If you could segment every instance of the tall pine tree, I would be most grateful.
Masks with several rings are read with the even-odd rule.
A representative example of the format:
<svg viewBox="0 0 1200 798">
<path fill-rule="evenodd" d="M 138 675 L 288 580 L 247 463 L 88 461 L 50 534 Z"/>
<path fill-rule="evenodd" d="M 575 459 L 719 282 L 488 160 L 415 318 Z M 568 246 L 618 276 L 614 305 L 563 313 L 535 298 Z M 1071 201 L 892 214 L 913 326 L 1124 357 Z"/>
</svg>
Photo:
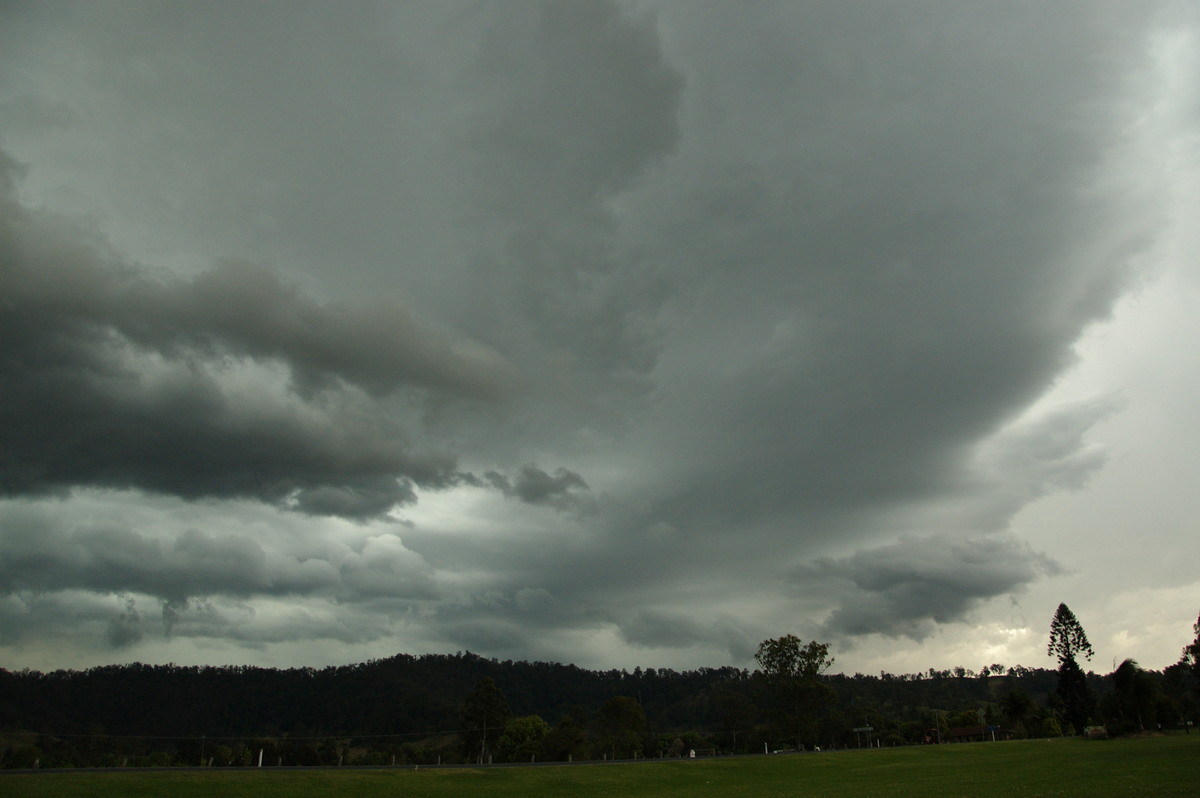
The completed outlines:
<svg viewBox="0 0 1200 798">
<path fill-rule="evenodd" d="M 1093 706 L 1093 699 L 1084 673 L 1076 661 L 1076 656 L 1081 654 L 1090 660 L 1094 653 L 1083 627 L 1065 603 L 1060 603 L 1052 620 L 1047 653 L 1057 657 L 1059 664 L 1057 692 L 1064 705 L 1066 718 L 1075 733 L 1081 733 L 1086 725 Z"/>
</svg>

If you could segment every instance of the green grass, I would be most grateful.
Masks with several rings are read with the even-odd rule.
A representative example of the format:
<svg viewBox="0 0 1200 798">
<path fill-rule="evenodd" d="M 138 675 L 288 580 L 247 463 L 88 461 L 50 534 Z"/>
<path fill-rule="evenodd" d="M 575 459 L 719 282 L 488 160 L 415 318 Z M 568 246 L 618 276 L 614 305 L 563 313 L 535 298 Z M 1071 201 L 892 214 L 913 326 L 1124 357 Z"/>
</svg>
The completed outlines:
<svg viewBox="0 0 1200 798">
<path fill-rule="evenodd" d="M 1200 734 L 1103 741 L 1067 739 L 956 745 L 749 758 L 527 768 L 320 771 L 252 769 L 246 771 L 141 773 L 129 770 L 90 774 L 53 773 L 0 775 L 0 795 L 65 798 L 88 796 L 168 796 L 184 798 L 344 796 L 348 798 L 441 798 L 557 796 L 669 797 L 674 796 L 826 796 L 851 798 L 984 796 L 988 798 L 1070 796 L 1195 796 L 1200 778 Z"/>
</svg>

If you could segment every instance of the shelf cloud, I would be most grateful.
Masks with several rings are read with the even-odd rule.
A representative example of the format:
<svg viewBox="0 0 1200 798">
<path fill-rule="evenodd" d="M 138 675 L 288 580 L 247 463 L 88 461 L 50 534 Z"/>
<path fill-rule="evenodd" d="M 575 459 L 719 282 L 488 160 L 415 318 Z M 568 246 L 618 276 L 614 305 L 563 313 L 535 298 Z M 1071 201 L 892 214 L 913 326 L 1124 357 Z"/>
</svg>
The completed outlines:
<svg viewBox="0 0 1200 798">
<path fill-rule="evenodd" d="M 1054 606 L 1066 599 L 1113 654 L 1153 664 L 1183 644 L 1157 632 L 1150 651 L 1127 651 L 1113 596 L 1158 588 L 1200 600 L 1200 582 L 1175 563 L 1194 561 L 1190 402 L 1196 395 L 1194 236 L 1200 18 L 1185 4 L 757 3 L 753 8 L 668 1 L 463 3 L 427 5 L 19 3 L 0 11 L 0 652 L 4 666 L 75 667 L 125 657 L 178 662 L 214 656 L 265 664 L 320 664 L 406 652 L 472 650 L 494 657 L 566 660 L 593 667 L 749 665 L 758 640 L 790 632 L 834 642 L 840 666 L 887 669 L 921 657 L 938 666 L 975 649 L 1030 660 Z M 1179 607 L 1183 636 L 1197 608 Z"/>
</svg>

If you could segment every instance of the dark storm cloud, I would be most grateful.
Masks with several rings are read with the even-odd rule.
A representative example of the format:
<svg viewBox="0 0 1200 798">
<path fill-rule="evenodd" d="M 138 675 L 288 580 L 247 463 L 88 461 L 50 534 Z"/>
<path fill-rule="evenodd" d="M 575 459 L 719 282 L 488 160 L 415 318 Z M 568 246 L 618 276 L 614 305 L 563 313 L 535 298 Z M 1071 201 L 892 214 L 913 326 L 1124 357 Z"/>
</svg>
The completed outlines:
<svg viewBox="0 0 1200 798">
<path fill-rule="evenodd" d="M 900 5 L 784 5 L 732 27 L 681 19 L 675 37 L 695 60 L 680 63 L 696 90 L 683 125 L 691 135 L 672 162 L 669 202 L 652 187 L 636 205 L 639 228 L 655 230 L 653 257 L 675 274 L 680 315 L 660 370 L 671 381 L 660 389 L 679 409 L 650 434 L 680 463 L 695 464 L 695 474 L 661 508 L 672 524 L 694 528 L 758 518 L 786 530 L 790 520 L 834 515 L 954 492 L 971 448 L 1035 399 L 1072 360 L 1074 343 L 1086 325 L 1109 314 L 1162 221 L 1153 204 L 1102 190 L 1106 157 L 1120 146 L 1114 98 L 1144 43 L 1135 11 L 1071 15 L 1042 6 L 1000 7 L 953 5 L 916 15 Z M 706 5 L 705 12 L 732 24 L 733 9 Z M 735 55 L 752 46 L 758 57 L 744 62 Z M 743 116 L 771 124 L 728 124 Z"/>
<path fill-rule="evenodd" d="M 366 477 L 360 480 L 336 485 L 323 485 L 298 491 L 292 499 L 294 509 L 313 515 L 338 516 L 348 518 L 368 518 L 385 516 L 389 510 L 397 505 L 416 502 L 416 494 L 407 480 L 398 480 L 395 476 L 379 475 Z"/>
<path fill-rule="evenodd" d="M 454 341 L 451 337 L 415 320 L 400 303 L 318 304 L 287 285 L 272 271 L 250 264 L 224 265 L 180 286 L 133 285 L 123 292 L 105 319 L 138 344 L 169 352 L 173 346 L 216 348 L 257 358 L 275 358 L 287 363 L 297 384 L 317 387 L 339 378 L 379 396 L 406 388 L 430 389 L 460 396 L 487 398 L 500 392 L 513 375 L 498 354 L 465 341 Z"/>
<path fill-rule="evenodd" d="M 616 2 L 559 3 L 540 2 L 491 8 L 479 55 L 468 74 L 481 97 L 479 109 L 468 118 L 471 174 L 483 189 L 474 202 L 489 215 L 485 229 L 496 229 L 498 242 L 477 255 L 487 301 L 479 306 L 490 331 L 520 330 L 524 354 L 542 375 L 545 388 L 568 394 L 595 418 L 597 408 L 611 412 L 625 397 L 646 393 L 660 343 L 655 316 L 669 290 L 649 262 L 623 250 L 613 235 L 618 224 L 610 203 L 675 151 L 680 135 L 678 116 L 685 86 L 681 75 L 664 57 L 652 17 L 626 16 Z M 569 417 L 567 408 L 558 407 L 555 414 Z"/>
<path fill-rule="evenodd" d="M 196 599 L 185 601 L 157 601 L 129 595 L 97 596 L 79 590 L 46 594 L 23 594 L 0 601 L 0 641 L 11 644 L 38 640 L 47 636 L 56 637 L 61 652 L 71 645 L 94 647 L 105 657 L 113 656 L 109 649 L 129 649 L 140 644 L 165 644 L 193 640 L 206 647 L 214 640 L 232 642 L 241 648 L 240 658 L 271 643 L 314 641 L 353 644 L 378 639 L 389 631 L 388 607 L 369 603 L 344 605 L 337 614 L 310 600 L 291 600 L 286 608 L 228 602 L 217 599 Z"/>
<path fill-rule="evenodd" d="M 134 607 L 131 611 L 129 598 L 124 596 L 100 596 L 82 590 L 63 593 L 32 593 L 0 596 L 0 642 L 10 644 L 50 637 L 73 640 L 90 638 L 87 642 L 101 649 L 134 645 L 145 636 L 149 619 Z"/>
<path fill-rule="evenodd" d="M 9 169 L 0 229 L 0 630 L 69 629 L 73 606 L 95 639 L 136 648 L 159 634 L 258 645 L 295 640 L 411 640 L 516 657 L 552 650 L 570 660 L 594 638 L 623 652 L 664 658 L 686 649 L 749 657 L 755 638 L 803 628 L 838 636 L 922 636 L 1055 572 L 1053 563 L 1003 532 L 1021 508 L 1051 492 L 1083 486 L 1106 459 L 1089 437 L 1112 408 L 1082 401 L 1013 425 L 1071 364 L 1077 339 L 1139 276 L 1166 209 L 1151 179 L 1130 181 L 1148 106 L 1144 67 L 1156 4 L 810 3 L 542 2 L 446 3 L 153 4 L 26 4 L 0 26 L 0 137 L 29 167 L 19 206 Z M 375 534 L 403 504 L 405 537 Z M 39 207 L 87 220 L 74 228 Z"/>
<path fill-rule="evenodd" d="M 582 476 L 565 468 L 558 468 L 552 475 L 533 465 L 525 465 L 518 472 L 517 476 L 511 479 L 506 475 L 493 471 L 485 472 L 484 477 L 488 483 L 499 490 L 506 496 L 532 504 L 543 504 L 562 509 L 578 505 L 581 499 L 580 492 L 587 490 L 588 486 Z"/>
<path fill-rule="evenodd" d="M 378 534 L 362 538 L 354 547 L 332 543 L 318 544 L 289 540 L 287 534 L 261 538 L 241 532 L 207 532 L 189 527 L 178 531 L 135 528 L 113 522 L 72 523 L 60 509 L 11 503 L 0 508 L 0 595 L 86 590 L 104 594 L 140 594 L 161 600 L 165 619 L 188 607 L 189 602 L 209 597 L 246 598 L 257 596 L 322 596 L 352 605 L 380 598 L 404 600 L 429 599 L 437 593 L 429 567 L 393 534 Z"/>
<path fill-rule="evenodd" d="M 500 355 L 417 323 L 401 305 L 379 303 L 360 306 L 316 303 L 262 267 L 226 265 L 188 280 L 152 274 L 111 261 L 77 229 L 20 207 L 14 199 L 14 168 L 6 158 L 0 227 L 0 331 L 4 352 L 0 374 L 6 397 L 0 412 L 0 487 L 8 496 L 66 489 L 77 486 L 132 487 L 190 497 L 251 497 L 314 514 L 369 518 L 414 499 L 412 484 L 441 487 L 453 482 L 453 457 L 436 451 L 419 452 L 373 403 L 382 394 L 396 394 L 419 412 L 437 402 L 493 398 L 512 375 Z M 268 386 L 272 364 L 283 364 L 298 390 L 281 397 Z M 233 389 L 229 377 L 247 364 L 260 370 L 259 382 Z"/>
<path fill-rule="evenodd" d="M 499 354 L 468 341 L 459 340 L 414 319 L 410 311 L 397 302 L 317 303 L 264 267 L 248 263 L 225 263 L 188 281 L 105 262 L 79 231 L 52 224 L 15 205 L 15 164 L 3 156 L 5 192 L 4 277 L 10 312 L 49 317 L 70 328 L 86 327 L 99 334 L 111 330 L 139 346 L 166 356 L 196 352 L 202 356 L 230 355 L 279 360 L 288 366 L 296 383 L 317 386 L 339 379 L 379 396 L 406 388 L 437 391 L 458 396 L 487 398 L 501 391 L 514 375 Z"/>
<path fill-rule="evenodd" d="M 652 19 L 633 19 L 623 14 L 618 3 L 605 0 L 582 3 L 537 2 L 491 11 L 491 24 L 483 37 L 476 78 L 484 82 L 488 100 L 473 118 L 470 139 L 480 166 L 497 192 L 495 211 L 524 223 L 559 226 L 572 214 L 592 211 L 597 199 L 626 190 L 650 165 L 674 150 L 680 132 L 676 115 L 684 83 L 679 73 L 665 61 Z"/>
<path fill-rule="evenodd" d="M 937 624 L 961 622 L 986 599 L 1017 593 L 1041 576 L 1061 573 L 1061 567 L 1048 557 L 1032 550 L 1029 545 L 1007 536 L 936 535 L 863 550 L 844 558 L 820 558 L 796 570 L 792 577 L 792 588 L 809 594 L 824 590 L 837 597 L 839 605 L 822 624 L 824 633 L 838 637 L 880 634 L 892 637 L 906 636 L 918 641 L 931 633 Z"/>
<path fill-rule="evenodd" d="M 143 639 L 144 635 L 141 623 L 141 617 L 132 599 L 126 599 L 125 610 L 108 621 L 106 635 L 109 645 L 114 648 L 121 648 L 135 644 Z"/>
<path fill-rule="evenodd" d="M 575 598 L 565 599 L 544 588 L 521 587 L 516 589 L 479 590 L 456 604 L 444 604 L 437 609 L 436 622 L 430 624 L 430 630 L 438 639 L 455 648 L 495 651 L 497 656 L 529 656 L 524 653 L 533 650 L 564 653 L 569 657 L 569 646 L 563 646 L 564 635 L 581 632 L 592 635 L 603 628 L 608 619 L 593 605 Z"/>
<path fill-rule="evenodd" d="M 619 632 L 622 638 L 635 645 L 648 648 L 672 647 L 685 648 L 704 642 L 713 643 L 729 652 L 731 657 L 738 661 L 747 659 L 755 650 L 757 642 L 748 635 L 743 624 L 735 620 L 714 620 L 704 605 L 700 602 L 689 612 L 678 612 L 672 613 L 650 610 L 640 611 L 620 626 Z"/>
</svg>

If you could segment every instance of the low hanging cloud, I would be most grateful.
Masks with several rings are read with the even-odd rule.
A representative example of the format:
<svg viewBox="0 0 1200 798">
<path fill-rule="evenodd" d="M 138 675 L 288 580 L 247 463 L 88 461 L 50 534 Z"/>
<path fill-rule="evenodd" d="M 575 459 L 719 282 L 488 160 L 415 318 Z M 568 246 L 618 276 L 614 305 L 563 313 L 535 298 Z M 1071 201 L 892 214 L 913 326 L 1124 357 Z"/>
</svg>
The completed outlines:
<svg viewBox="0 0 1200 798">
<path fill-rule="evenodd" d="M 617 414 L 624 403 L 653 389 L 650 376 L 662 344 L 656 317 L 670 292 L 652 261 L 624 250 L 613 235 L 620 222 L 612 204 L 674 153 L 681 139 L 680 112 L 686 80 L 665 55 L 652 14 L 630 14 L 617 3 L 603 0 L 583 3 L 538 2 L 491 7 L 484 12 L 488 23 L 464 77 L 478 92 L 478 103 L 469 117 L 467 143 L 471 177 L 480 190 L 468 200 L 499 222 L 504 237 L 477 256 L 489 266 L 477 276 L 488 301 L 477 303 L 492 330 L 520 330 L 522 353 L 542 371 L 543 387 L 561 393 L 588 415 L 582 420 L 561 403 L 541 424 L 552 429 L 564 418 L 593 425 L 601 414 Z"/>
<path fill-rule="evenodd" d="M 142 655 L 163 635 L 334 658 L 347 650 L 289 641 L 373 641 L 381 648 L 475 648 L 487 654 L 584 658 L 593 665 L 700 664 L 701 655 L 748 657 L 753 639 L 787 633 L 918 638 L 992 612 L 1059 568 L 1018 536 L 1059 557 L 1058 542 L 1004 533 L 1039 498 L 1087 487 L 1127 454 L 1106 436 L 1107 399 L 1043 409 L 1037 403 L 1076 361 L 1079 338 L 1159 265 L 1159 235 L 1180 211 L 1168 194 L 1187 191 L 1196 16 L 1170 0 L 1133 4 L 759 3 L 751 15 L 732 3 L 447 1 L 425 6 L 382 3 L 207 6 L 181 3 L 148 17 L 135 6 L 70 2 L 71 14 L 26 3 L 0 23 L 0 139 L 29 169 L 0 168 L 0 634 L 71 636 L 72 608 L 93 639 Z M 1119 396 L 1118 374 L 1095 390 Z M 1183 334 L 1167 343 L 1187 363 Z"/>
<path fill-rule="evenodd" d="M 639 611 L 618 627 L 621 638 L 634 645 L 645 648 L 686 648 L 708 644 L 727 650 L 733 659 L 739 661 L 748 659 L 755 650 L 758 643 L 747 633 L 744 623 L 734 619 L 709 617 L 703 606 L 698 604 L 691 612 L 669 612 L 653 610 Z"/>
<path fill-rule="evenodd" d="M 1087 325 L 1104 319 L 1135 278 L 1164 218 L 1161 197 L 1124 171 L 1128 143 L 1114 125 L 1121 112 L 1116 86 L 1127 85 L 1144 48 L 1142 11 L 1061 16 L 1031 7 L 1020 10 L 970 7 L 907 9 L 864 5 L 781 4 L 760 19 L 740 20 L 737 10 L 705 6 L 701 20 L 680 12 L 678 35 L 690 89 L 683 142 L 670 164 L 671 184 L 631 201 L 653 258 L 675 288 L 670 344 L 659 357 L 661 414 L 646 428 L 647 446 L 677 490 L 658 499 L 672 524 L 701 532 L 759 521 L 789 538 L 801 519 L 806 541 L 857 513 L 959 494 L 974 447 L 1027 407 L 1074 361 L 1074 345 Z M 741 58 L 728 35 L 760 57 Z M 1108 54 L 1101 65 L 1080 56 L 1098 50 Z M 921 44 L 927 34 L 937 41 L 936 54 Z"/>
<path fill-rule="evenodd" d="M 392 507 L 415 501 L 414 485 L 437 488 L 454 482 L 454 455 L 410 442 L 424 411 L 447 402 L 492 402 L 511 386 L 515 372 L 497 352 L 421 324 L 399 304 L 320 304 L 260 266 L 225 264 L 191 279 L 155 274 L 116 261 L 79 229 L 17 204 L 15 166 L 4 156 L 0 160 L 0 335 L 6 351 L 0 369 L 6 397 L 0 408 L 0 494 L 14 496 L 66 491 L 75 487 L 133 488 L 191 498 L 252 498 L 305 513 L 363 519 L 384 516 Z"/>
<path fill-rule="evenodd" d="M 420 322 L 398 302 L 318 303 L 284 282 L 275 272 L 254 264 L 226 263 L 189 281 L 166 284 L 139 281 L 111 287 L 112 307 L 100 309 L 106 322 L 138 345 L 169 353 L 178 348 L 218 351 L 260 359 L 277 359 L 287 364 L 295 384 L 313 389 L 339 379 L 379 396 L 408 388 L 470 398 L 496 398 L 514 378 L 512 370 L 498 353 Z"/>
<path fill-rule="evenodd" d="M 584 500 L 583 492 L 588 490 L 588 485 L 581 475 L 561 467 L 551 474 L 534 465 L 530 464 L 521 467 L 514 479 L 495 471 L 484 472 L 483 478 L 506 496 L 531 504 L 552 506 L 558 509 L 578 508 Z"/>
<path fill-rule="evenodd" d="M 193 599 L 215 596 L 244 599 L 259 596 L 322 596 L 339 602 L 354 603 L 376 598 L 411 600 L 432 598 L 438 591 L 429 565 L 392 533 L 367 531 L 351 542 L 298 542 L 285 531 L 269 535 L 248 535 L 239 530 L 213 532 L 187 527 L 181 529 L 137 528 L 114 522 L 72 523 L 57 506 L 36 503 L 0 505 L 0 594 L 86 590 L 109 594 L 141 594 L 181 606 Z"/>
<path fill-rule="evenodd" d="M 207 519 L 216 529 L 200 530 L 179 520 L 196 513 L 177 500 L 165 499 L 136 525 L 105 519 L 122 504 L 106 493 L 88 496 L 94 521 L 82 522 L 61 502 L 28 500 L 0 502 L 0 637 L 19 640 L 76 626 L 80 633 L 116 649 L 177 636 L 231 638 L 253 643 L 306 635 L 360 641 L 375 639 L 391 631 L 392 618 L 440 599 L 442 590 L 431 566 L 387 528 L 341 524 L 342 535 L 324 538 L 304 531 L 307 522 L 296 518 L 290 526 L 249 521 L 250 514 L 231 509 Z M 259 508 L 260 518 L 268 518 L 270 510 Z"/>
<path fill-rule="evenodd" d="M 843 558 L 819 558 L 792 571 L 791 588 L 809 595 L 824 590 L 837 601 L 837 608 L 825 619 L 822 632 L 839 638 L 875 634 L 920 640 L 931 634 L 938 625 L 967 621 L 972 610 L 990 598 L 1017 593 L 1039 578 L 1062 573 L 1062 567 L 1049 557 L 1033 550 L 1029 545 L 1006 535 L 971 536 L 946 534 L 904 539 L 896 543 L 863 550 Z"/>
<path fill-rule="evenodd" d="M 124 611 L 110 619 L 107 624 L 106 637 L 109 644 L 112 648 L 122 648 L 133 645 L 141 641 L 144 636 L 141 620 L 141 615 L 137 610 L 135 600 L 127 596 L 123 596 Z"/>
</svg>

